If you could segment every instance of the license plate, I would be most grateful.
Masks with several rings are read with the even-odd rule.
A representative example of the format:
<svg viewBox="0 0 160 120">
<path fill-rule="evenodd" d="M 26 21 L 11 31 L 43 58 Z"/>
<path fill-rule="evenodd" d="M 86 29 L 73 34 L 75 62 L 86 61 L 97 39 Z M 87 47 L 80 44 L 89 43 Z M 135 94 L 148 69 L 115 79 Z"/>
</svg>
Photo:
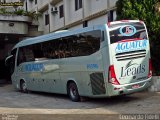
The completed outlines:
<svg viewBox="0 0 160 120">
<path fill-rule="evenodd" d="M 134 89 L 136 89 L 140 87 L 138 84 L 136 84 L 131 87 Z"/>
</svg>

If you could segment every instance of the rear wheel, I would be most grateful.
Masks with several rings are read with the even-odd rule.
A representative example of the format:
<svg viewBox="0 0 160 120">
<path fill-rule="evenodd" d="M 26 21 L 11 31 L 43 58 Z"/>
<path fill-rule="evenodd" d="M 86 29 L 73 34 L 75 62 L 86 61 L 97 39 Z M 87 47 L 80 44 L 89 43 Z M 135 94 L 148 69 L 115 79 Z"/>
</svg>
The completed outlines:
<svg viewBox="0 0 160 120">
<path fill-rule="evenodd" d="M 80 97 L 78 91 L 77 86 L 74 82 L 70 82 L 72 83 L 69 83 L 68 88 L 68 94 L 71 100 L 75 102 L 76 102 L 80 101 Z"/>
<path fill-rule="evenodd" d="M 25 81 L 23 79 L 20 83 L 20 88 L 22 92 L 27 93 L 28 92 L 27 87 L 27 85 Z"/>
</svg>

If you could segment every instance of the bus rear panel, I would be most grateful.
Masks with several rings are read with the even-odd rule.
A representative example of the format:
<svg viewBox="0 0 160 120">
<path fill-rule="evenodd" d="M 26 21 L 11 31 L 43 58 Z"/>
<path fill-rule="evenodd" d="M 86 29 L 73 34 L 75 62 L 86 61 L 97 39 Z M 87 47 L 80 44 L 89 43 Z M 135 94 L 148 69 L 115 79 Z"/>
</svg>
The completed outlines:
<svg viewBox="0 0 160 120">
<path fill-rule="evenodd" d="M 111 64 L 108 69 L 108 83 L 109 92 L 108 92 L 110 96 L 115 95 L 123 94 L 127 94 L 143 90 L 149 87 L 151 83 L 150 82 L 152 74 L 151 65 L 150 53 L 149 48 L 149 41 L 146 28 L 144 23 L 141 21 L 119 21 L 111 23 L 108 25 L 109 31 L 109 36 L 110 48 L 109 46 L 110 52 L 110 60 L 111 60 L 110 64 Z"/>
</svg>

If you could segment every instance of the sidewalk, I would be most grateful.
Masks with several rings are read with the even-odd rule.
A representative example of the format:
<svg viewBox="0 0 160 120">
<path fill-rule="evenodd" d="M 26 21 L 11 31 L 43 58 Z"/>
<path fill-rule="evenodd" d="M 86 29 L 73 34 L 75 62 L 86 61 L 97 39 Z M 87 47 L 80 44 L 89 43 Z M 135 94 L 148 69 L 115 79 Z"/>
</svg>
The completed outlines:
<svg viewBox="0 0 160 120">
<path fill-rule="evenodd" d="M 152 85 L 148 90 L 151 92 L 160 92 L 160 76 L 153 76 L 152 79 Z"/>
</svg>

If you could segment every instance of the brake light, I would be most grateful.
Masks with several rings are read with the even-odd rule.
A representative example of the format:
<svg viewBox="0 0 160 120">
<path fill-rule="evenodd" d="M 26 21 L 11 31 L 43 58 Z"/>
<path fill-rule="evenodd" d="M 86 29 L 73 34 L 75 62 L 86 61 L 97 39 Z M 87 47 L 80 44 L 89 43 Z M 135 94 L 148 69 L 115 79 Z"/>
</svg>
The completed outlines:
<svg viewBox="0 0 160 120">
<path fill-rule="evenodd" d="M 110 22 L 107 23 L 108 27 L 110 27 Z"/>
<path fill-rule="evenodd" d="M 152 75 L 152 66 L 151 59 L 149 59 L 149 68 L 148 77 L 149 79 Z"/>
<path fill-rule="evenodd" d="M 111 65 L 109 67 L 108 80 L 109 83 L 117 85 L 120 85 L 116 77 L 114 67 L 115 66 Z"/>
</svg>

